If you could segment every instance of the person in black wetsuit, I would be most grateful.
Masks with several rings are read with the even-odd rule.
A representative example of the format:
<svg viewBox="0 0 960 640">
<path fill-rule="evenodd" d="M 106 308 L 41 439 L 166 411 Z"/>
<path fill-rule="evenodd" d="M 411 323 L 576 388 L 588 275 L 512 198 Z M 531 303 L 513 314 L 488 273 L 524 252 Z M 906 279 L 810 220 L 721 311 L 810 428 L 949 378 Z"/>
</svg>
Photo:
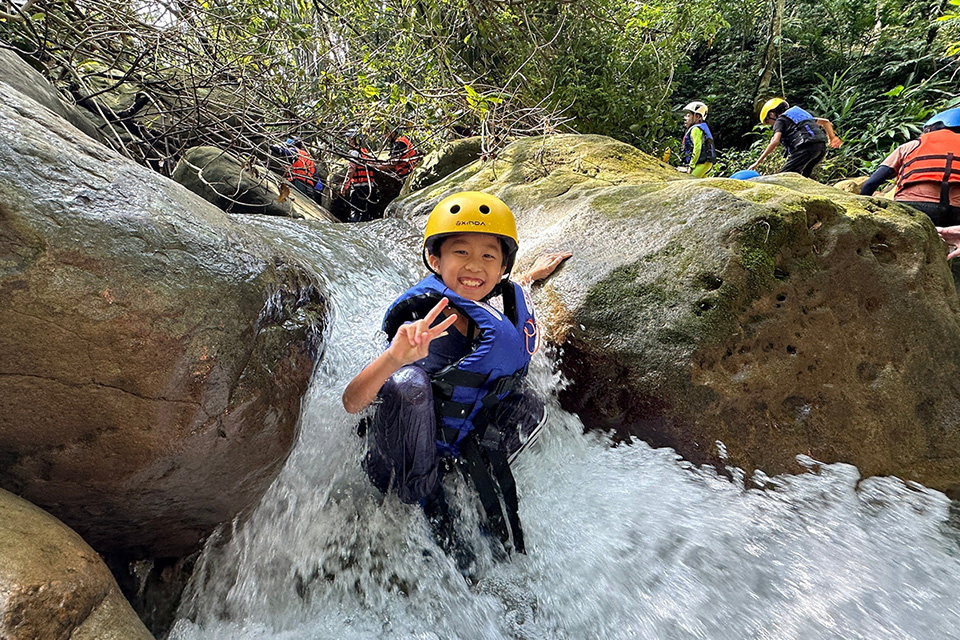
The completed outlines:
<svg viewBox="0 0 960 640">
<path fill-rule="evenodd" d="M 786 151 L 787 160 L 777 173 L 796 172 L 809 178 L 825 156 L 827 144 L 834 149 L 839 148 L 843 142 L 835 133 L 831 122 L 824 118 L 817 118 L 799 107 L 791 107 L 783 98 L 772 98 L 765 103 L 760 114 L 760 122 L 773 128 L 773 136 L 761 155 L 747 170 L 757 170 L 764 160 L 782 143 Z"/>
</svg>

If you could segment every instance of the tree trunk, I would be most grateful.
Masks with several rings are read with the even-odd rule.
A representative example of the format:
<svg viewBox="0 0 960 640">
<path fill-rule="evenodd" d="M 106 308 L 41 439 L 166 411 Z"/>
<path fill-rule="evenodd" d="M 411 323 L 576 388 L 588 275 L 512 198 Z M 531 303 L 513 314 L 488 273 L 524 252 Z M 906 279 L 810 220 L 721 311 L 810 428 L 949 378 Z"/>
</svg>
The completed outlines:
<svg viewBox="0 0 960 640">
<path fill-rule="evenodd" d="M 782 39 L 782 18 L 785 8 L 785 0 L 771 0 L 771 9 L 770 33 L 764 52 L 762 68 L 757 87 L 754 93 L 756 105 L 767 97 L 780 51 Z"/>
</svg>

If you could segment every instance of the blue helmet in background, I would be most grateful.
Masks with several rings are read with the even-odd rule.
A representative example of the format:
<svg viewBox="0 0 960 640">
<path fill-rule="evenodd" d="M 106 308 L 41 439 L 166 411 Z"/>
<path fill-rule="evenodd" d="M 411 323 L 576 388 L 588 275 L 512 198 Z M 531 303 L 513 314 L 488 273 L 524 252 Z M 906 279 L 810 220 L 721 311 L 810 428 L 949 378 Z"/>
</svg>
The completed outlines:
<svg viewBox="0 0 960 640">
<path fill-rule="evenodd" d="M 946 110 L 936 114 L 932 117 L 924 124 L 924 128 L 931 127 L 938 124 L 948 128 L 960 127 L 960 107 Z"/>
<path fill-rule="evenodd" d="M 754 170 L 741 170 L 736 172 L 730 176 L 731 179 L 742 180 L 747 180 L 753 178 L 758 177 L 762 174 Z"/>
</svg>

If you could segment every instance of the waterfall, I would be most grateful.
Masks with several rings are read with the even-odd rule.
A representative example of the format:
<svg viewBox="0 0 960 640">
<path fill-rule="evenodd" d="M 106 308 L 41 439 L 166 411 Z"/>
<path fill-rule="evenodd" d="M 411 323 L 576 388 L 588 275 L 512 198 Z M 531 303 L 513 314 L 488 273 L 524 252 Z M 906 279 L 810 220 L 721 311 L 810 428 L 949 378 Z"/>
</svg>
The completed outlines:
<svg viewBox="0 0 960 640">
<path fill-rule="evenodd" d="M 792 639 L 960 638 L 960 535 L 951 520 L 951 503 L 943 494 L 894 478 L 861 478 L 855 467 L 802 459 L 810 471 L 796 476 L 729 478 L 685 462 L 669 449 L 653 449 L 641 442 L 615 444 L 605 434 L 584 434 L 580 420 L 557 406 L 555 362 L 550 354 L 540 353 L 532 364 L 531 381 L 549 399 L 547 423 L 540 441 L 514 464 L 528 553 L 503 558 L 479 529 L 476 497 L 458 476 L 445 481 L 461 514 L 461 529 L 479 556 L 475 579 L 467 581 L 434 542 L 420 508 L 378 494 L 360 468 L 364 445 L 339 400 L 346 383 L 381 349 L 380 321 L 388 303 L 419 278 L 416 231 L 400 220 L 367 224 L 363 235 L 334 224 L 309 234 L 290 220 L 250 217 L 241 224 L 256 225 L 277 248 L 315 265 L 334 308 L 324 355 L 303 404 L 301 438 L 279 477 L 248 520 L 209 539 L 170 636 L 172 640 L 535 639 Z"/>
</svg>

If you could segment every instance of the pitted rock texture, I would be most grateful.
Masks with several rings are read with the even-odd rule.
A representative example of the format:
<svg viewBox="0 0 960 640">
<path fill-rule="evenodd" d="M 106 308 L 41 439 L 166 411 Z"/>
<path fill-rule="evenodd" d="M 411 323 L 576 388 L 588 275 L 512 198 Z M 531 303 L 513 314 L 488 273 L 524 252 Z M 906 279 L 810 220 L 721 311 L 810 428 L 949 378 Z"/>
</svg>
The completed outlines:
<svg viewBox="0 0 960 640">
<path fill-rule="evenodd" d="M 825 462 L 855 463 L 864 475 L 897 475 L 956 495 L 960 486 L 960 328 L 960 307 L 941 243 L 926 215 L 884 199 L 858 197 L 789 173 L 743 181 L 687 178 L 629 146 L 598 136 L 555 136 L 516 141 L 494 162 L 479 162 L 395 204 L 394 214 L 418 218 L 447 194 L 468 188 L 499 195 L 517 214 L 521 249 L 517 270 L 522 271 L 543 250 L 572 250 L 575 254 L 547 283 L 535 289 L 540 316 L 550 339 L 559 347 L 561 369 L 572 383 L 560 394 L 565 407 L 579 413 L 585 424 L 672 448 L 696 463 L 726 464 L 773 473 L 802 470 L 794 458 L 801 453 Z M 723 442 L 729 459 L 721 460 L 716 442 Z"/>
</svg>

